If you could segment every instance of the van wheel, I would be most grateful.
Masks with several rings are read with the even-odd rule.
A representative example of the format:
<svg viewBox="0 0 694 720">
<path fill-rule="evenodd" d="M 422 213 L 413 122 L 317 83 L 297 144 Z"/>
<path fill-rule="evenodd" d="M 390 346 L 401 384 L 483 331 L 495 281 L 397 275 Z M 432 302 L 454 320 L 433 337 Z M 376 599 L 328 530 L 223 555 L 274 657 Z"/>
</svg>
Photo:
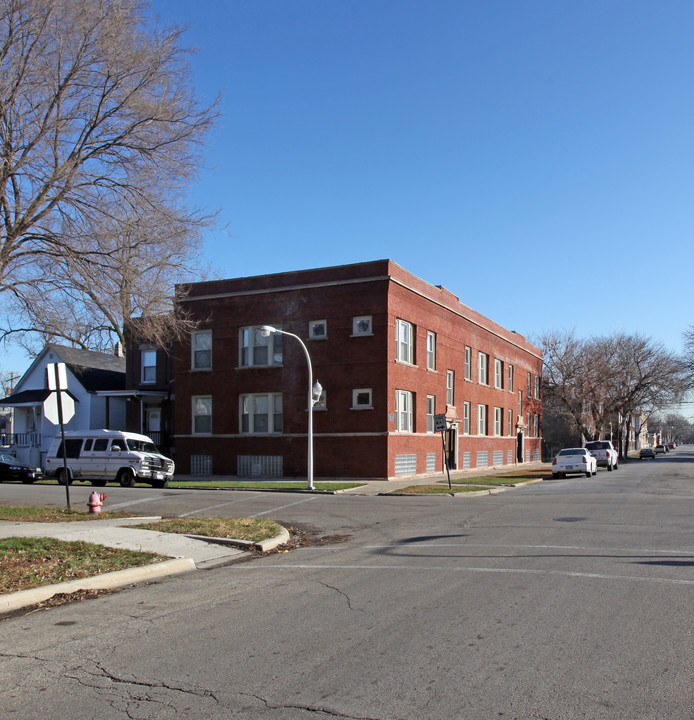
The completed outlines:
<svg viewBox="0 0 694 720">
<path fill-rule="evenodd" d="M 160 480 L 154 481 L 152 483 L 152 487 L 155 488 L 164 488 L 168 487 L 168 479 L 164 480 Z"/>
<path fill-rule="evenodd" d="M 70 476 L 70 473 L 63 468 L 58 471 L 56 476 L 59 484 L 62 485 L 68 484 L 72 484 L 73 480 Z"/>
<path fill-rule="evenodd" d="M 97 480 L 92 480 L 91 482 L 92 486 L 96 486 L 101 487 L 105 486 L 107 484 L 107 480 L 105 479 L 101 479 Z"/>
<path fill-rule="evenodd" d="M 133 472 L 129 469 L 124 469 L 119 472 L 118 477 L 118 481 L 122 487 L 134 487 L 135 483 L 135 477 Z"/>
</svg>

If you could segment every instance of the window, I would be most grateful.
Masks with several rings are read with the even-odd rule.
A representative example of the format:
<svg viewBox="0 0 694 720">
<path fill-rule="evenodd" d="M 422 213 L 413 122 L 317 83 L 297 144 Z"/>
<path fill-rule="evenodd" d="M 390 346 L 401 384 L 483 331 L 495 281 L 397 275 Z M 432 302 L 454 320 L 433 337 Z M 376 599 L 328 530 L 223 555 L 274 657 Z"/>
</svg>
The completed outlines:
<svg viewBox="0 0 694 720">
<path fill-rule="evenodd" d="M 499 359 L 494 359 L 494 387 L 497 389 L 503 389 L 503 362 Z"/>
<path fill-rule="evenodd" d="M 211 433 L 212 427 L 212 400 L 211 396 L 198 396 L 192 398 L 193 418 L 193 425 L 192 432 L 195 434 L 207 434 Z"/>
<path fill-rule="evenodd" d="M 353 318 L 353 335 L 357 336 L 362 335 L 373 335 L 372 324 L 372 316 L 357 316 Z"/>
<path fill-rule="evenodd" d="M 192 359 L 191 357 L 192 369 L 196 370 L 203 369 L 212 369 L 212 330 L 204 330 L 198 331 L 192 333 Z"/>
<path fill-rule="evenodd" d="M 529 371 L 527 374 L 527 397 L 530 398 L 532 397 L 532 375 Z"/>
<path fill-rule="evenodd" d="M 309 323 L 309 339 L 327 339 L 327 320 L 317 320 Z"/>
<path fill-rule="evenodd" d="M 489 356 L 485 353 L 479 352 L 478 379 L 479 384 L 489 385 L 489 377 L 488 373 L 489 369 L 488 364 L 489 360 Z"/>
<path fill-rule="evenodd" d="M 463 404 L 463 432 L 466 436 L 470 434 L 471 403 L 466 400 Z"/>
<path fill-rule="evenodd" d="M 154 383 L 156 380 L 156 350 L 152 349 L 141 350 L 141 383 Z"/>
<path fill-rule="evenodd" d="M 454 394 L 455 374 L 453 370 L 447 370 L 447 404 L 454 407 Z"/>
<path fill-rule="evenodd" d="M 528 412 L 526 415 L 526 431 L 528 435 L 530 435 L 531 429 L 531 414 Z"/>
<path fill-rule="evenodd" d="M 427 433 L 433 433 L 434 431 L 435 402 L 435 396 L 429 395 L 427 397 Z"/>
<path fill-rule="evenodd" d="M 432 331 L 427 331 L 427 369 L 432 370 L 436 370 L 436 334 Z"/>
<path fill-rule="evenodd" d="M 487 435 L 487 405 L 478 405 L 478 435 Z"/>
<path fill-rule="evenodd" d="M 396 432 L 413 432 L 413 393 L 408 391 L 396 390 Z"/>
<path fill-rule="evenodd" d="M 518 390 L 518 415 L 519 419 L 522 418 L 522 391 Z"/>
<path fill-rule="evenodd" d="M 494 411 L 494 436 L 503 436 L 503 409 L 495 406 Z"/>
<path fill-rule="evenodd" d="M 240 423 L 241 433 L 256 434 L 281 433 L 283 425 L 283 406 L 281 393 L 262 393 L 258 394 L 242 394 L 239 399 L 240 409 Z"/>
<path fill-rule="evenodd" d="M 282 365 L 282 333 L 271 333 L 267 338 L 260 333 L 260 326 L 240 328 L 240 367 L 264 367 Z"/>
<path fill-rule="evenodd" d="M 363 389 L 354 389 L 352 392 L 353 397 L 352 402 L 352 409 L 372 409 L 372 388 L 365 388 Z"/>
<path fill-rule="evenodd" d="M 514 388 L 514 369 L 513 365 L 509 364 L 508 367 L 508 388 L 509 392 L 513 392 Z"/>
<path fill-rule="evenodd" d="M 396 322 L 396 360 L 412 364 L 414 363 L 414 329 L 412 324 L 403 320 L 398 319 Z"/>
<path fill-rule="evenodd" d="M 534 413 L 533 418 L 533 436 L 535 437 L 539 437 L 539 415 Z"/>
<path fill-rule="evenodd" d="M 540 399 L 540 376 L 535 374 L 534 379 L 534 395 L 535 399 Z"/>
<path fill-rule="evenodd" d="M 467 346 L 465 348 L 465 363 L 464 380 L 471 380 L 471 348 Z"/>
<path fill-rule="evenodd" d="M 509 436 L 513 435 L 513 410 L 509 409 L 508 412 L 508 434 Z"/>
</svg>

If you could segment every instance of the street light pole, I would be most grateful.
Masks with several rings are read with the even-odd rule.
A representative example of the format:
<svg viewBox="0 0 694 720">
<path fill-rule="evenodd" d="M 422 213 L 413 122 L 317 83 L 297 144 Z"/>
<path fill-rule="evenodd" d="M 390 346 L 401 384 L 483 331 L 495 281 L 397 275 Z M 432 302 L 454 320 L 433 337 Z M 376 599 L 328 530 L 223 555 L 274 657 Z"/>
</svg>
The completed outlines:
<svg viewBox="0 0 694 720">
<path fill-rule="evenodd" d="M 264 325 L 260 327 L 260 335 L 267 338 L 273 333 L 277 333 L 295 338 L 301 346 L 306 357 L 308 368 L 308 446 L 307 469 L 307 490 L 314 490 L 313 469 L 313 407 L 320 398 L 322 391 L 322 387 L 318 381 L 314 384 L 313 379 L 312 365 L 308 349 L 300 337 L 295 334 L 281 330 L 269 325 Z"/>
</svg>

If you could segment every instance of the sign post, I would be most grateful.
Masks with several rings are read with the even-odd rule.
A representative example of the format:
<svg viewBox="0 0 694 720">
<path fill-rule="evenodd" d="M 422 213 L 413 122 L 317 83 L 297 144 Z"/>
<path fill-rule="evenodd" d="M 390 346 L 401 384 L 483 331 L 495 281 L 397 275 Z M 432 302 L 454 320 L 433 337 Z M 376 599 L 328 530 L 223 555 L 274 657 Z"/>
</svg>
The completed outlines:
<svg viewBox="0 0 694 720">
<path fill-rule="evenodd" d="M 70 483 L 67 467 L 67 461 L 65 437 L 64 431 L 63 398 L 64 391 L 67 391 L 67 375 L 65 363 L 51 363 L 46 366 L 47 370 L 48 388 L 56 399 L 57 413 L 57 418 L 61 433 L 63 462 L 63 475 L 65 482 L 67 509 L 71 510 L 69 487 Z M 74 403 L 69 416 L 68 421 L 74 413 Z"/>
<path fill-rule="evenodd" d="M 441 432 L 444 462 L 448 478 L 449 490 L 452 490 L 449 466 L 445 442 L 445 432 L 447 427 L 445 414 L 436 414 L 434 417 L 434 428 L 435 432 L 439 431 Z"/>
</svg>

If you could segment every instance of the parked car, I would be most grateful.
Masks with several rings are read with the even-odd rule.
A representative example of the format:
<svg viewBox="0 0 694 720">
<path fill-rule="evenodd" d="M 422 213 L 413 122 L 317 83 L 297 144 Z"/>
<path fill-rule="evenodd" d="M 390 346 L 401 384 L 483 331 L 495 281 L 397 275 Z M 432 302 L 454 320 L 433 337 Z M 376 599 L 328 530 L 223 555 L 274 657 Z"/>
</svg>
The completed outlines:
<svg viewBox="0 0 694 720">
<path fill-rule="evenodd" d="M 656 445 L 654 450 L 656 455 L 657 454 L 665 454 L 666 450 L 664 445 L 660 444 Z"/>
<path fill-rule="evenodd" d="M 65 452 L 60 435 L 55 438 L 45 459 L 47 475 L 55 476 L 60 484 L 71 483 L 75 480 L 89 481 L 96 486 L 103 486 L 109 481 L 115 481 L 124 487 L 133 487 L 137 481 L 148 483 L 155 487 L 165 487 L 173 476 L 175 468 L 174 461 L 162 455 L 149 437 L 131 432 L 107 430 L 65 431 Z M 67 472 L 62 458 L 66 454 Z"/>
<path fill-rule="evenodd" d="M 670 448 L 668 449 L 674 450 L 676 446 L 676 444 L 674 443 L 670 443 L 668 447 Z"/>
<path fill-rule="evenodd" d="M 642 448 L 639 453 L 639 457 L 641 460 L 646 459 L 655 459 L 656 454 L 653 448 Z"/>
<path fill-rule="evenodd" d="M 618 454 L 610 441 L 605 440 L 587 442 L 584 447 L 596 456 L 598 467 L 606 467 L 608 471 L 618 470 Z"/>
<path fill-rule="evenodd" d="M 17 460 L 13 455 L 6 453 L 0 453 L 0 482 L 10 480 L 19 480 L 24 483 L 33 483 L 34 481 L 43 477 L 43 472 L 41 468 L 30 466 Z"/>
<path fill-rule="evenodd" d="M 554 478 L 564 477 L 568 474 L 582 473 L 587 477 L 597 474 L 597 461 L 594 455 L 590 451 L 585 448 L 567 448 L 561 450 L 554 458 L 552 464 L 552 474 Z"/>
</svg>

